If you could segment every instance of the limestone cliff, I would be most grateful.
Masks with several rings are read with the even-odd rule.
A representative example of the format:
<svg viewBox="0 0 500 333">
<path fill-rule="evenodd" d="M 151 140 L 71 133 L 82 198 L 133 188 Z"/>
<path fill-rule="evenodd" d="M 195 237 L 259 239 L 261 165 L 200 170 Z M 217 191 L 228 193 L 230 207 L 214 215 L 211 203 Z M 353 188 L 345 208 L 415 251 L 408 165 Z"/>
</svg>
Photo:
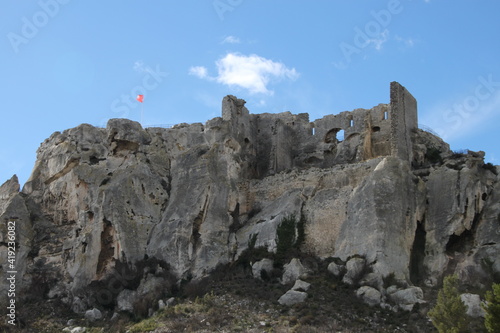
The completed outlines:
<svg viewBox="0 0 500 333">
<path fill-rule="evenodd" d="M 249 114 L 244 101 L 231 96 L 224 97 L 221 116 L 200 124 L 182 124 L 169 128 L 142 128 L 138 122 L 112 118 L 104 129 L 85 124 L 53 135 L 41 144 L 31 177 L 20 192 L 16 176 L 0 187 L 1 266 L 7 266 L 7 221 L 16 221 L 18 287 L 25 291 L 38 284 L 46 297 L 63 299 L 81 311 L 91 304 L 91 286 L 110 279 L 119 267 L 130 273 L 152 258 L 160 269 L 168 269 L 178 278 L 198 278 L 210 273 L 217 265 L 234 262 L 250 245 L 276 251 L 278 226 L 284 217 L 292 214 L 305 220 L 303 251 L 322 258 L 336 257 L 344 261 L 361 256 L 378 277 L 393 275 L 399 280 L 411 284 L 436 285 L 445 273 L 457 272 L 463 281 L 477 286 L 500 271 L 500 187 L 497 167 L 483 164 L 484 153 L 453 153 L 441 139 L 418 128 L 416 101 L 404 87 L 393 81 L 390 103 L 329 116 L 310 122 L 308 114 Z M 146 283 L 129 278 L 122 273 L 122 285 L 129 281 L 130 290 Z M 343 129 L 345 138 L 337 137 Z"/>
</svg>

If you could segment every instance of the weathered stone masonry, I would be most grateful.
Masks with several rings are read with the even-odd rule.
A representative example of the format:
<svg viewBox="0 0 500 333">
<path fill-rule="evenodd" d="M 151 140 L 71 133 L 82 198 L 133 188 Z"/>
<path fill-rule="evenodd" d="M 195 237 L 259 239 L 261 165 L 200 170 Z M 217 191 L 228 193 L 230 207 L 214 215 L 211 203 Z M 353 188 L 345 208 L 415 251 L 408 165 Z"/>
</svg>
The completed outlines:
<svg viewBox="0 0 500 333">
<path fill-rule="evenodd" d="M 417 129 L 417 106 L 415 98 L 402 86 L 396 82 L 390 84 L 390 104 L 380 104 L 370 109 L 357 109 L 334 115 L 328 115 L 310 123 L 308 114 L 304 113 L 296 115 L 286 112 L 275 114 L 250 114 L 245 105 L 245 101 L 232 96 L 226 96 L 223 101 L 222 112 L 223 120 L 231 122 L 231 127 L 239 142 L 244 142 L 256 150 L 257 160 L 266 162 L 256 165 L 255 174 L 260 177 L 296 167 L 309 167 L 313 166 L 327 168 L 337 164 L 358 162 L 380 156 L 394 156 L 412 162 L 412 143 L 411 132 Z M 339 131 L 344 131 L 344 138 L 337 138 Z"/>
</svg>

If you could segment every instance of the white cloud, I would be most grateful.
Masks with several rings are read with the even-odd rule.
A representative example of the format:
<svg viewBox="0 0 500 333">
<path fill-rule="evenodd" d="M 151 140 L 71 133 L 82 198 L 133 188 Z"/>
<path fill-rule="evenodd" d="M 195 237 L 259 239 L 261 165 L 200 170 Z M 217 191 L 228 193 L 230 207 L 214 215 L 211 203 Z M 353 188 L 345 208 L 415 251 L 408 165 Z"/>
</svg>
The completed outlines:
<svg viewBox="0 0 500 333">
<path fill-rule="evenodd" d="M 257 55 L 250 55 L 248 56 L 237 53 L 228 53 L 226 56 L 216 61 L 216 65 L 218 73 L 217 77 L 212 77 L 208 76 L 206 68 L 201 66 L 190 67 L 189 74 L 194 75 L 200 78 L 218 82 L 225 85 L 238 87 L 246 89 L 252 94 L 258 93 L 272 95 L 273 91 L 268 89 L 268 86 L 271 81 L 276 81 L 284 79 L 296 80 L 299 76 L 298 72 L 293 68 L 288 68 L 282 63 L 273 61 Z"/>
<path fill-rule="evenodd" d="M 396 35 L 395 40 L 403 44 L 407 47 L 410 48 L 414 46 L 416 42 L 416 40 L 412 38 L 404 38 L 398 35 Z"/>
<path fill-rule="evenodd" d="M 222 42 L 222 44 L 237 44 L 241 43 L 240 39 L 236 37 L 232 36 L 226 36 Z"/>
<path fill-rule="evenodd" d="M 189 75 L 193 75 L 198 77 L 199 78 L 203 79 L 208 77 L 208 73 L 207 68 L 206 68 L 202 66 L 194 66 L 189 69 Z"/>
<path fill-rule="evenodd" d="M 230 86 L 237 86 L 249 90 L 250 93 L 255 93 L 272 94 L 273 92 L 266 87 L 271 80 L 287 79 L 296 80 L 299 75 L 294 68 L 290 69 L 283 64 L 255 55 L 251 55 L 247 56 L 235 53 L 228 53 L 226 56 L 216 62 L 218 73 L 217 82 Z"/>
<path fill-rule="evenodd" d="M 384 43 L 388 41 L 389 32 L 386 28 L 380 35 L 379 38 L 376 38 L 370 39 L 366 42 L 369 44 L 373 44 L 375 49 L 377 50 L 381 50 Z"/>
</svg>

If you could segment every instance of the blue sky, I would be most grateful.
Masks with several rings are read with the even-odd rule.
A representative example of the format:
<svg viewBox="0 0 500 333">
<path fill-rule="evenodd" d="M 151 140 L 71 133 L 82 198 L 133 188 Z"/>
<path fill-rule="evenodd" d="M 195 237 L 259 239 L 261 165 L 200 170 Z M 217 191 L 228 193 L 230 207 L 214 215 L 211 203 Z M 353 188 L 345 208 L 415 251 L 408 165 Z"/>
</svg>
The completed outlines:
<svg viewBox="0 0 500 333">
<path fill-rule="evenodd" d="M 500 164 L 500 148 L 497 129 L 500 119 L 500 2 L 491 0 L 482 2 L 425 0 L 347 1 L 250 0 L 118 1 L 41 0 L 37 1 L 9 1 L 4 4 L 0 16 L 0 94 L 2 106 L 0 128 L 0 184 L 16 173 L 22 184 L 27 180 L 34 164 L 38 146 L 54 132 L 77 126 L 82 123 L 105 126 L 107 119 L 121 117 L 141 121 L 141 105 L 133 99 L 139 91 L 145 94 L 143 125 L 173 124 L 183 122 L 202 122 L 220 115 L 221 100 L 227 93 L 245 99 L 251 113 L 278 112 L 309 113 L 311 121 L 329 114 L 357 108 L 369 108 L 389 101 L 389 82 L 398 80 L 418 99 L 419 122 L 435 130 L 455 149 L 485 150 L 488 162 Z"/>
</svg>

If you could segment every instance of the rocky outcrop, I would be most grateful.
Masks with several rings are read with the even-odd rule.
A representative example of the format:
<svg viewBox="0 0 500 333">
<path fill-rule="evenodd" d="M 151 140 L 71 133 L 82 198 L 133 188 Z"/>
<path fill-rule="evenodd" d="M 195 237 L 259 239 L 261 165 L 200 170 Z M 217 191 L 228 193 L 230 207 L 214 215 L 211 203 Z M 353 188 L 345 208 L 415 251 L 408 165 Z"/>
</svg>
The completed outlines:
<svg viewBox="0 0 500 333">
<path fill-rule="evenodd" d="M 466 305 L 467 311 L 467 315 L 473 318 L 484 317 L 485 317 L 486 313 L 483 307 L 483 303 L 480 298 L 480 296 L 476 294 L 466 293 L 460 295 L 461 301 Z"/>
<path fill-rule="evenodd" d="M 43 297 L 60 298 L 81 312 L 102 301 L 105 294 L 108 300 L 138 298 L 149 290 L 136 291 L 152 274 L 167 281 L 166 272 L 177 280 L 202 278 L 218 266 L 234 262 L 249 248 L 263 248 L 276 253 L 279 243 L 278 230 L 285 217 L 296 216 L 295 239 L 302 239 L 302 251 L 323 259 L 336 258 L 328 269 L 348 283 L 372 288 L 359 289 L 360 297 L 372 300 L 388 296 L 382 285 L 389 277 L 404 286 L 428 284 L 435 287 L 444 274 L 456 272 L 466 284 L 481 285 L 500 272 L 500 185 L 497 167 L 483 164 L 484 153 L 453 153 L 440 138 L 416 128 L 416 103 L 405 89 L 392 83 L 390 104 L 381 104 L 369 110 L 359 109 L 310 122 L 307 114 L 249 114 L 244 101 L 229 95 L 223 99 L 222 116 L 201 124 L 182 124 L 169 128 L 142 128 L 139 123 L 123 119 L 111 119 L 104 129 L 85 124 L 53 135 L 41 144 L 31 177 L 22 190 L 15 176 L 0 187 L 1 266 L 7 264 L 8 222 L 15 222 L 17 286 L 26 292 L 35 283 L 44 287 L 36 289 Z M 308 272 L 298 261 L 286 267 L 283 283 L 293 283 Z M 343 141 L 335 136 L 341 129 L 347 131 Z M 256 272 L 270 269 L 268 265 L 254 268 Z"/>
</svg>

